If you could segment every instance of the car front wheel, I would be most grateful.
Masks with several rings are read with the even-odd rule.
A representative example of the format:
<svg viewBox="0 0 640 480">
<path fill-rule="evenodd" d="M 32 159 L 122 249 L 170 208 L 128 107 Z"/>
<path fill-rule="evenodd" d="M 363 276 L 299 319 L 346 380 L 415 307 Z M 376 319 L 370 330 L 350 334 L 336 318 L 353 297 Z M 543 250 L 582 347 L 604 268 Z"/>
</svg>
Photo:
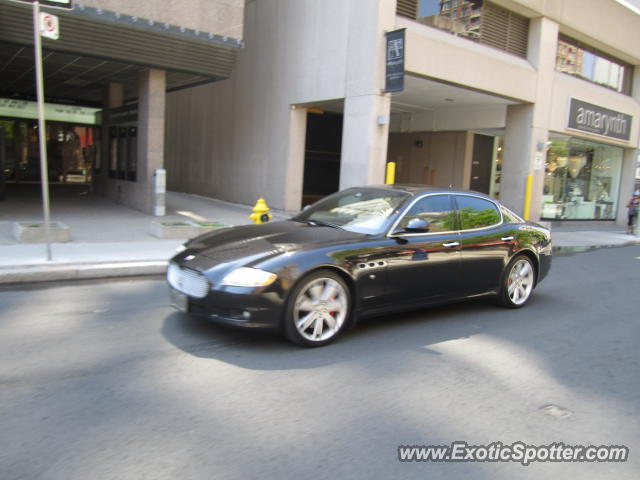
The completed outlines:
<svg viewBox="0 0 640 480">
<path fill-rule="evenodd" d="M 535 268 L 530 258 L 524 255 L 519 255 L 511 261 L 506 270 L 502 282 L 502 287 L 499 296 L 499 300 L 502 305 L 509 308 L 519 308 L 525 305 L 530 298 L 535 284 Z"/>
<path fill-rule="evenodd" d="M 284 328 L 285 335 L 293 342 L 306 347 L 314 347 L 326 345 L 336 339 L 345 327 L 351 311 L 351 295 L 348 287 L 340 276 L 330 271 L 320 270 L 302 279 L 292 290 L 287 306 Z"/>
</svg>

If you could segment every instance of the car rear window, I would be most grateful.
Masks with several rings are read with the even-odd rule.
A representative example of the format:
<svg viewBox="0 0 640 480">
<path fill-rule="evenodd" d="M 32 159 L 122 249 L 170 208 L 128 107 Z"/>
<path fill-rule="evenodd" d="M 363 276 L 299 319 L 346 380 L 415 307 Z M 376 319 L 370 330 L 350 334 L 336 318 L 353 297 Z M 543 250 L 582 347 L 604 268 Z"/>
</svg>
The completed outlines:
<svg viewBox="0 0 640 480">
<path fill-rule="evenodd" d="M 456 195 L 456 201 L 462 230 L 483 228 L 499 224 L 501 221 L 501 215 L 496 205 L 491 201 L 481 198 L 472 196 Z"/>
</svg>

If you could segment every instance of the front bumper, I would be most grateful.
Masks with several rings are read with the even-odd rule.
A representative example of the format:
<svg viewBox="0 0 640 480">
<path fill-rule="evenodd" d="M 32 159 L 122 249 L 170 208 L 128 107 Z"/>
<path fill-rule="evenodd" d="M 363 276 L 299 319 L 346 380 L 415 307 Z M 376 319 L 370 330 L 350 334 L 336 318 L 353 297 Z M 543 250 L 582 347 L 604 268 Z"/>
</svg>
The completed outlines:
<svg viewBox="0 0 640 480">
<path fill-rule="evenodd" d="M 280 328 L 283 311 L 283 302 L 273 293 L 262 293 L 228 292 L 211 290 L 205 298 L 196 298 L 190 297 L 170 286 L 169 290 L 172 306 L 183 312 L 203 317 L 213 322 L 246 328 L 276 329 Z"/>
</svg>

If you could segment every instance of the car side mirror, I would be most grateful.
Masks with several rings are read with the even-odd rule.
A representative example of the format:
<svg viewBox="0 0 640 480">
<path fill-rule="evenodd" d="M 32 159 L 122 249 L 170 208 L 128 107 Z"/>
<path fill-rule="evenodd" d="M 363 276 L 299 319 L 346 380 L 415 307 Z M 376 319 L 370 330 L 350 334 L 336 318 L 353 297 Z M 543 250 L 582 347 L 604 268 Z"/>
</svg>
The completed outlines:
<svg viewBox="0 0 640 480">
<path fill-rule="evenodd" d="M 417 232 L 429 232 L 429 223 L 427 220 L 419 218 L 412 218 L 408 223 L 405 229 L 406 231 Z"/>
<path fill-rule="evenodd" d="M 305 205 L 302 209 L 302 211 L 305 211 L 311 207 L 311 205 Z"/>
</svg>

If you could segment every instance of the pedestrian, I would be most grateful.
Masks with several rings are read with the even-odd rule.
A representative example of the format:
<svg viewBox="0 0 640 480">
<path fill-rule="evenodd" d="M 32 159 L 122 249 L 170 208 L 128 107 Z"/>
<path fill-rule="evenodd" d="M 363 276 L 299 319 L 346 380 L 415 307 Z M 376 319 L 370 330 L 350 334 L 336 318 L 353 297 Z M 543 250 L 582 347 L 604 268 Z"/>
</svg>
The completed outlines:
<svg viewBox="0 0 640 480">
<path fill-rule="evenodd" d="M 640 191 L 636 190 L 633 195 L 633 196 L 627 205 L 628 213 L 627 234 L 633 234 L 634 221 L 638 215 L 638 210 L 640 207 Z"/>
</svg>

